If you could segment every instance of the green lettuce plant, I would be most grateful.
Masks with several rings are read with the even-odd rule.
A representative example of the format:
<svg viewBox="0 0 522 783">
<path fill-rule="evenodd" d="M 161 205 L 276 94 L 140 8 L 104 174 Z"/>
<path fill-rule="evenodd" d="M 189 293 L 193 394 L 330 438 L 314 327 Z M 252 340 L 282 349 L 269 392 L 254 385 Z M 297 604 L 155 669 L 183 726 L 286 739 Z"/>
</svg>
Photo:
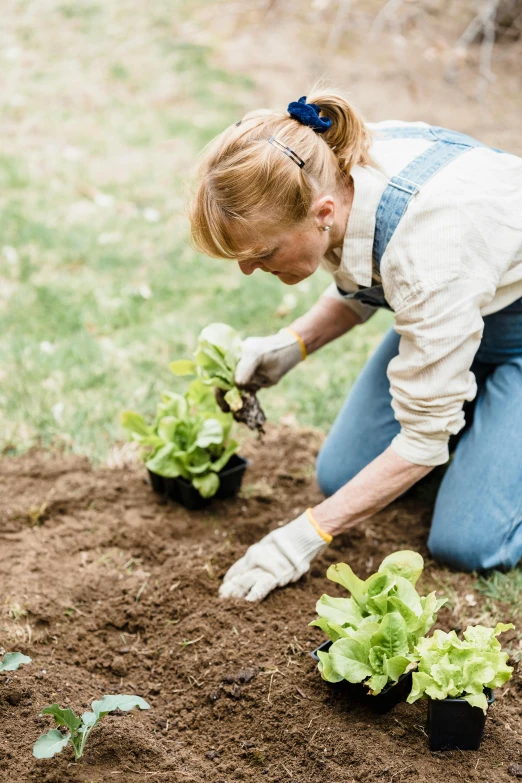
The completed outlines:
<svg viewBox="0 0 522 783">
<path fill-rule="evenodd" d="M 22 665 L 28 664 L 33 660 L 29 657 L 19 652 L 6 652 L 0 661 L 0 672 L 7 671 L 15 671 Z"/>
<path fill-rule="evenodd" d="M 447 599 L 437 599 L 435 591 L 426 596 L 420 596 L 415 587 L 423 568 L 423 558 L 416 552 L 405 550 L 391 554 L 382 561 L 377 572 L 364 581 L 357 577 L 347 564 L 341 563 L 329 567 L 326 577 L 343 586 L 351 593 L 351 597 L 332 597 L 324 594 L 317 602 L 316 610 L 319 617 L 311 623 L 324 631 L 333 643 L 327 652 L 319 652 L 319 670 L 323 678 L 331 682 L 346 680 L 352 683 L 364 683 L 375 696 L 388 684 L 397 682 L 401 675 L 417 666 L 414 651 L 417 642 L 433 626 L 438 611 Z"/>
<path fill-rule="evenodd" d="M 132 439 L 141 445 L 141 454 L 148 469 L 161 476 L 171 478 L 181 477 L 191 482 L 203 497 L 212 497 L 218 490 L 220 483 L 218 474 L 226 465 L 239 446 L 238 442 L 231 438 L 233 419 L 231 414 L 223 412 L 218 406 L 211 389 L 203 384 L 199 379 L 191 383 L 185 395 L 163 391 L 153 424 L 148 425 L 140 414 L 129 411 L 122 412 L 121 419 L 122 425 L 128 430 Z"/>
<path fill-rule="evenodd" d="M 87 740 L 91 732 L 98 724 L 101 719 L 114 710 L 128 711 L 136 707 L 140 709 L 149 709 L 149 704 L 141 697 L 130 695 L 105 695 L 102 699 L 92 702 L 92 711 L 84 712 L 80 718 L 69 708 L 63 709 L 55 703 L 42 709 L 41 715 L 50 715 L 54 717 L 55 722 L 58 727 L 64 727 L 69 730 L 64 734 L 58 729 L 51 729 L 46 733 L 41 735 L 33 746 L 33 755 L 38 759 L 50 758 L 64 749 L 70 742 L 73 748 L 75 761 L 82 757 Z"/>
<path fill-rule="evenodd" d="M 170 370 L 177 376 L 196 375 L 207 386 L 216 389 L 216 396 L 220 405 L 225 412 L 232 411 L 234 418 L 246 424 L 252 429 L 257 429 L 261 431 L 266 420 L 253 389 L 238 388 L 235 383 L 235 371 L 241 355 L 242 341 L 237 332 L 225 323 L 214 323 L 205 327 L 200 333 L 193 360 L 178 360 L 170 363 Z"/>
<path fill-rule="evenodd" d="M 411 704 L 420 698 L 439 700 L 447 698 L 462 698 L 472 706 L 481 708 L 486 715 L 488 704 L 483 688 L 493 688 L 501 686 L 512 677 L 513 668 L 507 665 L 508 653 L 501 650 L 501 645 L 496 637 L 501 633 L 514 628 L 513 624 L 498 623 L 495 628 L 488 628 L 480 625 L 468 627 L 463 634 L 464 640 L 459 639 L 455 631 L 447 633 L 437 629 L 431 638 L 420 639 L 416 646 L 415 653 L 418 658 L 418 671 L 413 674 L 412 689 L 407 700 Z"/>
</svg>

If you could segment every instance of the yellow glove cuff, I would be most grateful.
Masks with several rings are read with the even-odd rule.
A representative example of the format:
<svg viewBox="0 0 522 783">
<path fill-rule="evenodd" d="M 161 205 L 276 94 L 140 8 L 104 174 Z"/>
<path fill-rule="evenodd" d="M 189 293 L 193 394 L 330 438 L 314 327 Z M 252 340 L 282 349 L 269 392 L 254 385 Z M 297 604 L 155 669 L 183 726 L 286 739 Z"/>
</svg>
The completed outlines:
<svg viewBox="0 0 522 783">
<path fill-rule="evenodd" d="M 301 348 L 302 358 L 302 360 L 306 360 L 307 354 L 306 346 L 302 338 L 292 329 L 288 327 L 284 328 L 292 334 L 292 335 L 298 342 Z"/>
<path fill-rule="evenodd" d="M 322 530 L 313 516 L 311 508 L 307 508 L 306 511 L 307 517 L 310 522 L 317 532 L 325 542 L 329 543 L 333 540 L 333 536 L 326 532 Z"/>
</svg>

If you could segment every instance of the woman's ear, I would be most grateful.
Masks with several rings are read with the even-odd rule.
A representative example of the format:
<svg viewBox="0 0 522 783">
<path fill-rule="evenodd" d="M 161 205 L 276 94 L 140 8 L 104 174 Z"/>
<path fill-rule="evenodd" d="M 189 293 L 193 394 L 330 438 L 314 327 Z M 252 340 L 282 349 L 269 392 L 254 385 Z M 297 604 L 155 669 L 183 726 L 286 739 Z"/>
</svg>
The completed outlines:
<svg viewBox="0 0 522 783">
<path fill-rule="evenodd" d="M 314 201 L 311 209 L 313 216 L 319 226 L 327 225 L 331 226 L 333 224 L 335 216 L 335 203 L 333 197 L 329 195 L 324 195 Z"/>
</svg>

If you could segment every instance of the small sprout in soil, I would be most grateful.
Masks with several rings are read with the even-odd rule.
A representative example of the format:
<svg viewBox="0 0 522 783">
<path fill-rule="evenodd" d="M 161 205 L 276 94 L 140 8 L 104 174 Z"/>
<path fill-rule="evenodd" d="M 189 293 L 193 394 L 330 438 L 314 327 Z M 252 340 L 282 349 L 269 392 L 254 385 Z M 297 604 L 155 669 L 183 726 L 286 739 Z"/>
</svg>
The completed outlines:
<svg viewBox="0 0 522 783">
<path fill-rule="evenodd" d="M 105 695 L 102 699 L 92 702 L 92 711 L 83 713 L 80 719 L 70 708 L 63 709 L 56 703 L 46 707 L 42 710 L 41 715 L 52 715 L 58 727 L 64 727 L 68 729 L 67 733 L 63 734 L 57 729 L 52 729 L 39 737 L 33 747 L 33 756 L 42 759 L 52 757 L 63 750 L 70 742 L 73 748 L 75 760 L 80 759 L 83 755 L 86 742 L 92 730 L 104 716 L 116 710 L 128 711 L 136 707 L 140 709 L 149 709 L 149 704 L 141 697 L 130 695 Z"/>
<path fill-rule="evenodd" d="M 15 671 L 22 665 L 29 664 L 32 660 L 31 658 L 19 652 L 6 652 L 0 662 L 0 672 L 5 671 Z"/>
</svg>

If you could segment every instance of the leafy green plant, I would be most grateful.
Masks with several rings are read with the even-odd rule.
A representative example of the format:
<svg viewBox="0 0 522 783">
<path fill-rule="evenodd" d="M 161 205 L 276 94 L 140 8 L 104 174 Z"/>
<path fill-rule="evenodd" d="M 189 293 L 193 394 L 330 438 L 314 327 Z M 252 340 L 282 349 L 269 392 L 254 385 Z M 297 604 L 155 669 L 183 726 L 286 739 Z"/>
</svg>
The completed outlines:
<svg viewBox="0 0 522 783">
<path fill-rule="evenodd" d="M 29 657 L 19 652 L 6 652 L 0 662 L 0 672 L 5 671 L 15 671 L 22 665 L 28 664 L 33 660 Z"/>
<path fill-rule="evenodd" d="M 225 412 L 232 411 L 235 419 L 245 423 L 249 428 L 261 430 L 266 419 L 253 390 L 238 388 L 235 383 L 235 372 L 241 353 L 241 339 L 236 331 L 227 324 L 214 323 L 205 327 L 200 333 L 193 361 L 189 360 L 171 361 L 170 368 L 173 373 L 180 376 L 195 375 L 206 385 L 216 389 L 216 395 L 220 405 Z"/>
<path fill-rule="evenodd" d="M 413 685 L 407 700 L 410 704 L 421 698 L 440 700 L 447 698 L 463 698 L 472 706 L 479 707 L 486 715 L 487 707 L 487 699 L 483 689 L 499 687 L 512 677 L 513 668 L 507 665 L 508 653 L 501 650 L 501 645 L 496 637 L 501 633 L 514 628 L 513 624 L 498 623 L 495 628 L 488 628 L 480 625 L 469 626 L 463 634 L 464 640 L 459 639 L 455 631 L 447 633 L 437 629 L 432 637 L 419 640 L 415 652 L 418 658 L 418 671 L 413 674 Z"/>
<path fill-rule="evenodd" d="M 316 610 L 319 617 L 310 624 L 320 627 L 333 642 L 328 652 L 319 652 L 319 670 L 323 678 L 331 682 L 338 682 L 344 679 L 352 683 L 363 682 L 375 696 L 389 683 L 397 682 L 401 675 L 417 666 L 413 653 L 416 643 L 434 624 L 438 611 L 446 599 L 437 599 L 435 591 L 426 596 L 420 596 L 415 587 L 423 568 L 423 558 L 416 552 L 405 550 L 391 554 L 382 561 L 377 572 L 364 581 L 357 577 L 347 564 L 341 563 L 329 567 L 327 577 L 345 587 L 352 594 L 349 598 L 324 595 L 317 601 Z"/>
<path fill-rule="evenodd" d="M 126 411 L 121 414 L 122 425 L 130 432 L 131 439 L 140 442 L 142 455 L 148 469 L 161 476 L 172 478 L 181 477 L 191 482 L 203 497 L 211 497 L 217 492 L 220 482 L 218 474 L 226 465 L 239 446 L 238 442 L 230 437 L 233 421 L 231 414 L 223 412 L 218 406 L 211 390 L 198 379 L 190 384 L 185 396 L 170 391 L 162 393 L 153 424 L 149 426 L 142 416 L 134 412 Z"/>
<path fill-rule="evenodd" d="M 63 734 L 57 729 L 51 729 L 46 733 L 41 735 L 33 746 L 33 755 L 38 759 L 50 758 L 64 749 L 70 742 L 73 748 L 75 761 L 82 757 L 87 740 L 91 732 L 98 724 L 101 719 L 114 710 L 128 711 L 136 707 L 140 709 L 149 709 L 149 704 L 141 697 L 130 695 L 105 695 L 102 699 L 92 702 L 92 711 L 84 712 L 80 718 L 69 708 L 63 709 L 55 703 L 42 709 L 41 715 L 52 715 L 57 726 L 68 728 L 67 734 Z"/>
</svg>

